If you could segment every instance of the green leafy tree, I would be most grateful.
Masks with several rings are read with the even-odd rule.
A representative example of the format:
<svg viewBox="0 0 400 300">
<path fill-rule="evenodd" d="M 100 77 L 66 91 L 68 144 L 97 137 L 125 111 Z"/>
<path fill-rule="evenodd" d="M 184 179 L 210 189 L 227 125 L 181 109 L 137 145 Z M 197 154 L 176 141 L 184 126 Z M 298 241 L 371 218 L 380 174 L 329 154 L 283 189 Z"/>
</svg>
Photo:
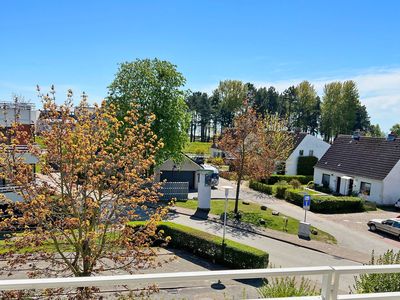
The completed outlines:
<svg viewBox="0 0 400 300">
<path fill-rule="evenodd" d="M 295 119 L 297 119 L 296 114 L 297 116 L 297 98 L 296 89 L 293 85 L 285 90 L 283 92 L 280 96 L 280 115 L 285 117 L 288 121 L 288 129 L 291 130 L 294 126 L 293 124 Z"/>
<path fill-rule="evenodd" d="M 398 123 L 394 125 L 393 125 L 390 130 L 392 132 L 398 135 L 399 137 L 400 135 L 400 124 Z"/>
<path fill-rule="evenodd" d="M 210 96 L 210 102 L 211 108 L 212 114 L 211 112 L 212 118 L 212 123 L 213 131 L 213 135 L 216 135 L 217 133 L 218 123 L 220 122 L 221 114 L 221 110 L 220 99 L 219 95 L 218 90 L 214 90 L 212 96 Z"/>
<path fill-rule="evenodd" d="M 361 104 L 357 87 L 354 81 L 339 82 L 333 82 L 325 85 L 324 90 L 323 101 L 321 107 L 321 120 L 320 131 L 326 141 L 330 141 L 339 134 L 352 134 L 353 131 L 358 130 L 366 132 L 370 127 L 369 115 L 365 106 Z"/>
<path fill-rule="evenodd" d="M 141 118 L 146 119 L 149 114 L 154 114 L 156 118 L 152 125 L 152 131 L 164 142 L 164 148 L 160 150 L 156 158 L 158 164 L 168 158 L 173 158 L 179 160 L 181 157 L 181 152 L 188 140 L 188 136 L 187 132 L 189 127 L 190 119 L 187 106 L 185 102 L 185 91 L 182 89 L 185 83 L 185 78 L 181 73 L 177 71 L 176 66 L 167 61 L 155 59 L 138 59 L 132 62 L 126 62 L 121 64 L 113 82 L 109 85 L 109 95 L 107 99 L 108 104 L 115 104 L 118 109 L 118 118 L 123 119 L 132 107 L 136 107 Z"/>
<path fill-rule="evenodd" d="M 221 108 L 221 129 L 224 127 L 231 127 L 233 124 L 233 120 L 236 114 L 241 110 L 243 103 L 247 97 L 247 89 L 246 85 L 242 82 L 237 80 L 226 80 L 220 82 L 217 90 L 219 95 Z"/>
<path fill-rule="evenodd" d="M 371 125 L 369 129 L 369 130 L 366 135 L 368 136 L 375 137 L 384 137 L 385 135 L 385 134 L 381 129 L 379 125 L 380 124 L 375 124 L 377 125 Z"/>
<path fill-rule="evenodd" d="M 315 125 L 318 121 L 319 117 L 319 101 L 314 86 L 307 81 L 302 81 L 296 88 L 297 102 L 295 107 L 296 113 L 296 117 L 294 123 L 295 127 L 299 128 L 305 132 L 313 133 Z"/>
<path fill-rule="evenodd" d="M 320 129 L 321 133 L 326 141 L 330 141 L 340 130 L 339 126 L 340 122 L 339 118 L 340 118 L 339 110 L 342 86 L 342 82 L 332 82 L 324 86 L 324 90 L 323 101 L 321 105 L 321 124 Z"/>
<path fill-rule="evenodd" d="M 190 133 L 191 141 L 194 141 L 194 137 L 196 133 L 196 124 L 198 123 L 200 126 L 200 136 L 201 142 L 206 142 L 210 140 L 209 132 L 209 128 L 210 122 L 212 118 L 212 109 L 211 100 L 206 93 L 199 92 L 195 92 L 187 98 L 186 102 L 189 108 L 192 113 L 191 125 L 191 131 Z M 193 126 L 195 130 L 192 130 Z"/>
</svg>

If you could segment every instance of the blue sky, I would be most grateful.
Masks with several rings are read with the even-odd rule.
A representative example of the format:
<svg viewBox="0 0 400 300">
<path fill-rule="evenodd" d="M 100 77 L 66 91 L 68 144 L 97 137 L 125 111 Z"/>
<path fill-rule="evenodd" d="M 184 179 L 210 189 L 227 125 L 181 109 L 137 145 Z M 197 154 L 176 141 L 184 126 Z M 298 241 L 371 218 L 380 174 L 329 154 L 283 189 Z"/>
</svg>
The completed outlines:
<svg viewBox="0 0 400 300">
<path fill-rule="evenodd" d="M 321 94 L 324 83 L 329 81 L 352 79 L 357 81 L 362 101 L 367 107 L 373 123 L 379 123 L 386 132 L 395 123 L 400 121 L 400 22 L 399 17 L 400 1 L 310 1 L 250 1 L 100 1 L 14 1 L 2 0 L 0 12 L 0 100 L 10 100 L 13 92 L 37 103 L 34 85 L 38 84 L 45 89 L 54 82 L 61 100 L 67 88 L 72 88 L 77 95 L 86 90 L 92 101 L 98 101 L 106 95 L 107 89 L 117 70 L 118 63 L 135 59 L 156 57 L 174 62 L 187 79 L 187 88 L 209 92 L 215 88 L 220 80 L 235 79 L 252 82 L 259 86 L 274 85 L 280 90 L 304 80 L 310 80 Z"/>
</svg>

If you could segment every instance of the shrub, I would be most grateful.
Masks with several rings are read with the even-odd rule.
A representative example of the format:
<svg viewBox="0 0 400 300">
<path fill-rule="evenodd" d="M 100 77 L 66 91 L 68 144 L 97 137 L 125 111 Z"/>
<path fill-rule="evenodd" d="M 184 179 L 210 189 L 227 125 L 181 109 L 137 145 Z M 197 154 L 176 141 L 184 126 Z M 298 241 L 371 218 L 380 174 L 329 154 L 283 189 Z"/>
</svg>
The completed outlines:
<svg viewBox="0 0 400 300">
<path fill-rule="evenodd" d="M 265 179 L 261 180 L 261 182 L 272 185 L 278 182 L 279 181 L 284 180 L 288 182 L 289 182 L 293 179 L 297 179 L 302 184 L 307 184 L 308 182 L 313 180 L 313 176 L 297 175 L 279 175 L 273 174 L 275 175 L 271 175 L 268 179 Z"/>
<path fill-rule="evenodd" d="M 281 199 L 285 199 L 285 193 L 288 188 L 290 188 L 290 186 L 288 185 L 280 185 L 276 187 L 275 191 L 276 191 L 275 195 L 276 197 Z"/>
<path fill-rule="evenodd" d="M 363 203 L 363 199 L 356 197 L 342 196 L 338 197 L 334 196 L 312 195 L 311 200 L 310 210 L 314 212 L 321 213 L 344 213 L 357 212 L 364 211 Z M 296 205 L 301 206 L 303 205 L 303 199 L 305 192 L 300 190 L 292 189 L 287 189 L 285 193 L 285 199 L 290 202 Z"/>
<path fill-rule="evenodd" d="M 295 179 L 292 179 L 289 184 L 295 189 L 297 189 L 301 188 L 301 184 L 299 180 Z"/>
<path fill-rule="evenodd" d="M 186 250 L 198 256 L 215 261 L 216 262 L 229 267 L 241 269 L 254 268 L 263 268 L 267 267 L 269 254 L 261 250 L 245 245 L 229 240 L 225 240 L 225 254 L 223 257 L 222 248 L 222 238 L 216 236 L 209 233 L 186 226 L 169 222 L 162 222 L 157 226 L 158 230 L 162 230 L 164 232 L 164 236 L 170 237 L 169 247 Z M 142 223 L 133 223 L 128 224 L 132 226 L 139 226 L 144 224 Z"/>
<path fill-rule="evenodd" d="M 314 173 L 314 167 L 318 161 L 318 158 L 314 156 L 300 156 L 298 157 L 297 170 L 297 174 L 300 175 L 312 176 Z"/>
<path fill-rule="evenodd" d="M 284 180 L 281 180 L 277 182 L 273 185 L 275 185 L 280 186 L 278 185 L 283 186 L 287 186 L 288 184 L 288 182 Z"/>
<path fill-rule="evenodd" d="M 221 166 L 225 164 L 224 159 L 221 157 L 213 157 L 215 158 L 210 158 L 207 160 L 210 164 L 218 166 Z"/>
<path fill-rule="evenodd" d="M 353 287 L 356 293 L 371 293 L 392 292 L 396 292 L 400 291 L 400 273 L 389 273 L 385 274 L 363 274 L 358 277 L 355 277 L 355 283 Z M 381 265 L 396 264 L 400 264 L 400 251 L 396 253 L 392 250 L 389 250 L 375 259 L 374 252 L 373 251 L 369 265 Z"/>
<path fill-rule="evenodd" d="M 259 290 L 260 295 L 264 298 L 294 297 L 295 296 L 312 296 L 320 294 L 315 285 L 312 285 L 311 280 L 303 277 L 301 277 L 300 282 L 296 283 L 296 277 L 284 277 L 282 278 L 275 278 L 270 281 L 272 282 L 266 282 Z"/>
<path fill-rule="evenodd" d="M 330 194 L 331 192 L 330 188 L 322 185 L 314 185 L 314 189 L 317 191 L 324 193 Z"/>
<path fill-rule="evenodd" d="M 220 171 L 219 174 L 220 177 L 230 180 L 236 180 L 237 178 L 237 174 L 235 172 L 227 171 Z"/>
<path fill-rule="evenodd" d="M 249 184 L 249 187 L 255 190 L 271 195 L 275 194 L 277 187 L 278 186 L 269 185 L 256 181 L 251 180 Z"/>
</svg>

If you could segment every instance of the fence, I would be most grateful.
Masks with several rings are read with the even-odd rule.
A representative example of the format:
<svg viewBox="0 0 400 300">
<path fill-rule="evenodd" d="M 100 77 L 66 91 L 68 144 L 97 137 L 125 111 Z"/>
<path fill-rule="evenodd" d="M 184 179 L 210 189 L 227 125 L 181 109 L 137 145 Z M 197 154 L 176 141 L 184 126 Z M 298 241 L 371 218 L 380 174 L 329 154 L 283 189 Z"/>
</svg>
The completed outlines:
<svg viewBox="0 0 400 300">
<path fill-rule="evenodd" d="M 277 276 L 297 276 L 318 275 L 322 275 L 322 287 L 320 296 L 308 296 L 284 298 L 278 298 L 281 300 L 289 299 L 294 300 L 391 300 L 400 299 L 400 292 L 361 294 L 353 294 L 339 295 L 338 291 L 340 276 L 346 274 L 387 273 L 396 273 L 400 272 L 400 265 L 387 265 L 381 266 L 372 265 L 370 266 L 348 266 L 332 267 L 328 266 L 314 267 L 288 268 L 260 269 L 231 270 L 215 271 L 185 272 L 169 273 L 147 274 L 83 277 L 28 279 L 0 280 L 0 291 L 13 290 L 33 289 L 64 288 L 89 287 L 93 286 L 100 287 L 125 285 L 130 287 L 134 287 L 140 284 L 168 283 L 175 282 L 181 286 L 183 282 L 189 281 L 208 280 L 246 279 L 274 277 Z"/>
<path fill-rule="evenodd" d="M 189 187 L 189 182 L 165 182 L 162 187 L 160 191 L 163 195 L 163 196 L 159 198 L 162 200 L 172 200 L 170 199 L 175 198 L 178 200 L 186 200 L 188 199 Z"/>
</svg>

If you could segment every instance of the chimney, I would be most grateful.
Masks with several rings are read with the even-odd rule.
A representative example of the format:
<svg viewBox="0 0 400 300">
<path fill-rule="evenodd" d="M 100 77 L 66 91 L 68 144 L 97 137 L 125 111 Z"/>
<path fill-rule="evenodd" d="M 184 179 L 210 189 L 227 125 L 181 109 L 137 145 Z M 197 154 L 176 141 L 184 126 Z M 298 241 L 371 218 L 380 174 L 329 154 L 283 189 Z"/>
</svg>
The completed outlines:
<svg viewBox="0 0 400 300">
<path fill-rule="evenodd" d="M 392 133 L 389 133 L 387 137 L 387 141 L 395 141 L 397 137 L 397 136 L 394 132 L 390 132 Z"/>
<path fill-rule="evenodd" d="M 353 140 L 360 140 L 361 135 L 359 130 L 355 131 L 354 130 L 352 137 Z"/>
</svg>

